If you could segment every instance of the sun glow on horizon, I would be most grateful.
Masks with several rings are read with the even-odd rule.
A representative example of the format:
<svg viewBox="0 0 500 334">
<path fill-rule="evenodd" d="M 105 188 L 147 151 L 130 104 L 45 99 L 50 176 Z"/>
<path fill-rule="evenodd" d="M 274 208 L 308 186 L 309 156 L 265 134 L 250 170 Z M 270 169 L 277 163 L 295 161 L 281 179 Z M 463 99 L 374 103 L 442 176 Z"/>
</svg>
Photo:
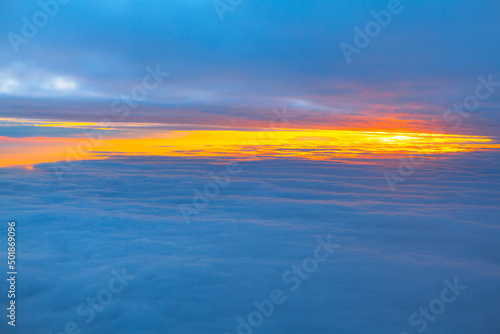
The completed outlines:
<svg viewBox="0 0 500 334">
<path fill-rule="evenodd" d="M 399 156 L 424 154 L 429 156 L 441 154 L 465 153 L 474 151 L 495 150 L 500 148 L 498 141 L 484 136 L 471 136 L 422 133 L 400 133 L 377 131 L 315 130 L 282 129 L 278 131 L 266 130 L 260 131 L 208 130 L 186 131 L 157 131 L 137 132 L 134 137 L 118 138 L 58 138 L 38 137 L 20 138 L 0 137 L 0 167 L 21 165 L 28 166 L 47 162 L 104 159 L 114 156 L 137 156 L 141 155 L 183 157 L 231 157 L 237 159 L 254 158 L 258 159 L 281 158 L 293 158 L 313 160 L 350 159 L 372 159 L 395 158 Z"/>
</svg>

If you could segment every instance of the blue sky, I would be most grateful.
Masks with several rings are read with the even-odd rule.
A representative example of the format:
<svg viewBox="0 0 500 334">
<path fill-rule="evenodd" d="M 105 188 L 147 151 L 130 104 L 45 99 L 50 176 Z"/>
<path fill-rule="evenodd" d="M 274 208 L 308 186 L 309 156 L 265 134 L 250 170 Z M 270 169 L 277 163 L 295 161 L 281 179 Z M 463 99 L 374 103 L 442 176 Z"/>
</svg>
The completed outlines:
<svg viewBox="0 0 500 334">
<path fill-rule="evenodd" d="M 371 116 L 388 113 L 385 109 L 370 110 L 370 104 L 398 105 L 403 113 L 419 118 L 428 117 L 434 121 L 452 104 L 460 101 L 474 89 L 478 76 L 492 74 L 495 80 L 500 80 L 498 18 L 500 7 L 496 1 L 461 1 L 459 6 L 453 1 L 401 1 L 401 13 L 392 16 L 391 21 L 348 65 L 339 46 L 343 42 L 353 44 L 355 26 L 362 28 L 373 19 L 369 12 L 387 9 L 388 1 L 301 1 L 245 1 L 224 15 L 224 21 L 220 20 L 211 1 L 84 1 L 72 1 L 60 7 L 57 14 L 26 44 L 19 44 L 19 52 L 15 53 L 7 37 L 8 33 L 20 34 L 23 24 L 22 17 L 32 18 L 40 9 L 35 0 L 3 4 L 0 29 L 5 37 L 0 45 L 0 76 L 3 82 L 14 79 L 18 84 L 0 92 L 3 102 L 1 114 L 14 112 L 20 116 L 55 117 L 53 109 L 50 114 L 46 109 L 56 101 L 68 108 L 76 101 L 83 111 L 76 115 L 64 112 L 56 114 L 62 118 L 94 118 L 95 103 L 100 103 L 99 116 L 109 111 L 109 102 L 130 90 L 144 75 L 144 67 L 160 64 L 162 69 L 171 73 L 168 83 L 154 90 L 143 103 L 148 111 L 137 110 L 135 116 L 142 121 L 161 118 L 161 114 L 174 114 L 160 121 L 168 122 L 180 114 L 196 117 L 201 115 L 214 124 L 224 124 L 222 117 L 237 117 L 243 124 L 247 119 L 263 118 L 262 111 L 276 106 L 288 105 L 301 108 L 308 114 L 337 118 L 350 113 Z M 497 95 L 485 102 L 470 122 L 475 131 L 497 135 L 498 116 L 494 111 L 499 101 Z M 35 99 L 39 110 L 34 113 L 30 106 L 31 99 Z M 408 110 L 407 104 L 418 105 L 417 110 Z"/>
</svg>

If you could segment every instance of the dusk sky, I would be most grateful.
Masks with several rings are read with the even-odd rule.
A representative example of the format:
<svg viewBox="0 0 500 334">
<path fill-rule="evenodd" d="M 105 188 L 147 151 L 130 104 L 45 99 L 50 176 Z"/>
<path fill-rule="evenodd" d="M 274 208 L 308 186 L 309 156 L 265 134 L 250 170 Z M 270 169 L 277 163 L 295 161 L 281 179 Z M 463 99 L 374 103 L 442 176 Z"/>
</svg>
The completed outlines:
<svg viewBox="0 0 500 334">
<path fill-rule="evenodd" d="M 493 0 L 365 0 L 359 1 L 153 0 L 74 0 L 0 1 L 0 211 L 2 218 L 1 248 L 8 251 L 7 222 L 16 222 L 18 261 L 16 327 L 3 315 L 0 332 L 29 334 L 132 333 L 329 334 L 500 333 L 500 247 L 500 2 Z M 7 309 L 9 286 L 2 279 L 0 307 Z M 123 269 L 134 279 L 124 280 Z"/>
</svg>

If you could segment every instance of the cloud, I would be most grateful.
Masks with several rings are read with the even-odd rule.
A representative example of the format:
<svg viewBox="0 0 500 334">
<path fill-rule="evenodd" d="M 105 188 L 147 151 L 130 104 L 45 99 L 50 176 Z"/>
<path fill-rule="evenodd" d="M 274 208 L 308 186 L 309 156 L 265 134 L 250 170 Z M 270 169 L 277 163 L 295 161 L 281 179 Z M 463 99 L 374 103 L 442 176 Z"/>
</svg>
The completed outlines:
<svg viewBox="0 0 500 334">
<path fill-rule="evenodd" d="M 0 93 L 13 96 L 34 97 L 51 97 L 66 96 L 70 93 L 75 91 L 78 87 L 77 82 L 71 78 L 62 76 L 37 68 L 18 63 L 12 67 L 0 68 Z"/>
<path fill-rule="evenodd" d="M 194 191 L 211 180 L 210 175 L 224 169 L 225 160 L 151 157 L 119 158 L 101 161 L 85 161 L 59 185 L 51 175 L 50 165 L 39 164 L 34 170 L 2 169 L 1 215 L 17 221 L 22 238 L 19 242 L 20 271 L 30 280 L 19 280 L 19 331 L 36 334 L 61 331 L 67 321 L 76 321 L 85 332 L 143 333 L 236 332 L 236 318 L 253 311 L 253 301 L 266 299 L 273 289 L 289 289 L 281 280 L 282 273 L 312 253 L 318 236 L 332 235 L 342 247 L 310 277 L 259 329 L 262 334 L 283 331 L 290 333 L 362 332 L 383 333 L 410 330 L 408 316 L 436 297 L 436 291 L 441 291 L 443 279 L 456 277 L 470 288 L 437 321 L 429 325 L 432 330 L 461 333 L 469 325 L 484 333 L 493 333 L 498 312 L 496 287 L 500 272 L 497 249 L 500 230 L 498 224 L 498 160 L 495 154 L 479 154 L 438 161 L 428 161 L 393 194 L 388 188 L 382 172 L 398 166 L 394 161 L 368 168 L 343 162 L 320 162 L 287 160 L 249 161 L 241 162 L 242 172 L 187 225 L 182 223 L 178 205 L 192 201 Z M 112 269 L 125 268 L 137 278 L 88 325 L 74 310 L 88 297 L 93 297 L 108 284 Z"/>
</svg>

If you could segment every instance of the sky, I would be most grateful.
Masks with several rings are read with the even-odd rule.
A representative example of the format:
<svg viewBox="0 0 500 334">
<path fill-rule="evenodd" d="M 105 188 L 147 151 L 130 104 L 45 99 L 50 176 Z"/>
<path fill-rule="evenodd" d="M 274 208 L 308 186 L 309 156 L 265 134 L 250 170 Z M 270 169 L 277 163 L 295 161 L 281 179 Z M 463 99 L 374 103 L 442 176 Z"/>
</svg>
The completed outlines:
<svg viewBox="0 0 500 334">
<path fill-rule="evenodd" d="M 3 221 L 15 220 L 20 229 L 18 329 L 0 322 L 1 333 L 104 333 L 252 333 L 238 322 L 255 310 L 254 300 L 269 299 L 275 289 L 285 292 L 286 302 L 277 306 L 261 325 L 250 328 L 255 333 L 472 333 L 497 334 L 500 326 L 495 317 L 499 310 L 498 201 L 500 130 L 500 2 L 493 0 L 371 0 L 353 1 L 174 0 L 162 1 L 72 0 L 0 1 L 0 210 Z M 331 237 L 338 246 L 294 292 L 283 278 L 293 265 L 313 256 L 316 248 Z M 408 319 L 422 306 L 429 306 L 455 278 L 469 286 L 435 318 Z M 110 282 L 126 282 L 110 304 L 78 309 L 81 303 L 114 286 Z M 116 278 L 123 269 L 135 277 L 129 281 Z M 0 247 L 6 247 L 6 233 L 0 236 Z"/>
<path fill-rule="evenodd" d="M 462 1 L 458 7 L 454 1 L 401 1 L 399 14 L 392 14 L 391 21 L 348 64 L 339 45 L 344 42 L 354 46 L 355 27 L 361 28 L 374 19 L 369 12 L 387 10 L 388 1 L 362 1 L 354 4 L 350 1 L 282 1 L 243 1 L 231 11 L 225 11 L 222 22 L 212 2 L 199 0 L 162 2 L 144 1 L 71 1 L 59 7 L 55 15 L 31 38 L 17 44 L 7 37 L 10 32 L 22 38 L 23 16 L 33 22 L 33 17 L 41 8 L 36 1 L 2 2 L 0 26 L 5 36 L 0 47 L 2 114 L 7 116 L 73 121 L 99 121 L 112 115 L 109 105 L 141 83 L 148 67 L 170 73 L 159 86 L 148 93 L 140 108 L 129 115 L 128 121 L 173 124 L 253 127 L 268 123 L 270 110 L 287 106 L 300 111 L 295 127 L 366 128 L 428 129 L 441 120 L 444 111 L 474 92 L 479 76 L 493 75 L 493 81 L 499 81 L 498 15 L 500 7 L 496 1 Z M 498 116 L 494 108 L 498 103 L 498 93 L 481 104 L 462 132 L 478 131 L 482 134 L 498 135 Z"/>
<path fill-rule="evenodd" d="M 464 1 L 457 7 L 453 1 L 363 1 L 354 5 L 348 1 L 319 1 L 270 3 L 266 1 L 245 1 L 231 6 L 215 1 L 158 1 L 70 1 L 62 4 L 50 2 L 2 2 L 0 30 L 6 35 L 0 46 L 0 141 L 13 151 L 22 146 L 28 157 L 9 157 L 10 162 L 24 165 L 61 159 L 60 155 L 51 153 L 57 140 L 57 151 L 74 144 L 75 138 L 89 137 L 77 125 L 88 122 L 88 128 L 100 132 L 90 136 L 117 139 L 144 137 L 145 130 L 214 130 L 257 131 L 279 129 L 373 131 L 440 133 L 498 137 L 498 112 L 500 77 L 497 19 L 500 9 L 495 1 Z M 26 141 L 21 138 L 53 138 L 44 158 L 30 159 L 33 150 L 41 151 L 36 139 Z M 376 18 L 384 22 L 375 30 L 369 28 Z M 152 132 L 150 138 L 162 138 L 165 132 Z M 81 156 L 98 150 L 94 143 Z M 124 123 L 125 128 L 118 128 L 118 123 Z"/>
</svg>

